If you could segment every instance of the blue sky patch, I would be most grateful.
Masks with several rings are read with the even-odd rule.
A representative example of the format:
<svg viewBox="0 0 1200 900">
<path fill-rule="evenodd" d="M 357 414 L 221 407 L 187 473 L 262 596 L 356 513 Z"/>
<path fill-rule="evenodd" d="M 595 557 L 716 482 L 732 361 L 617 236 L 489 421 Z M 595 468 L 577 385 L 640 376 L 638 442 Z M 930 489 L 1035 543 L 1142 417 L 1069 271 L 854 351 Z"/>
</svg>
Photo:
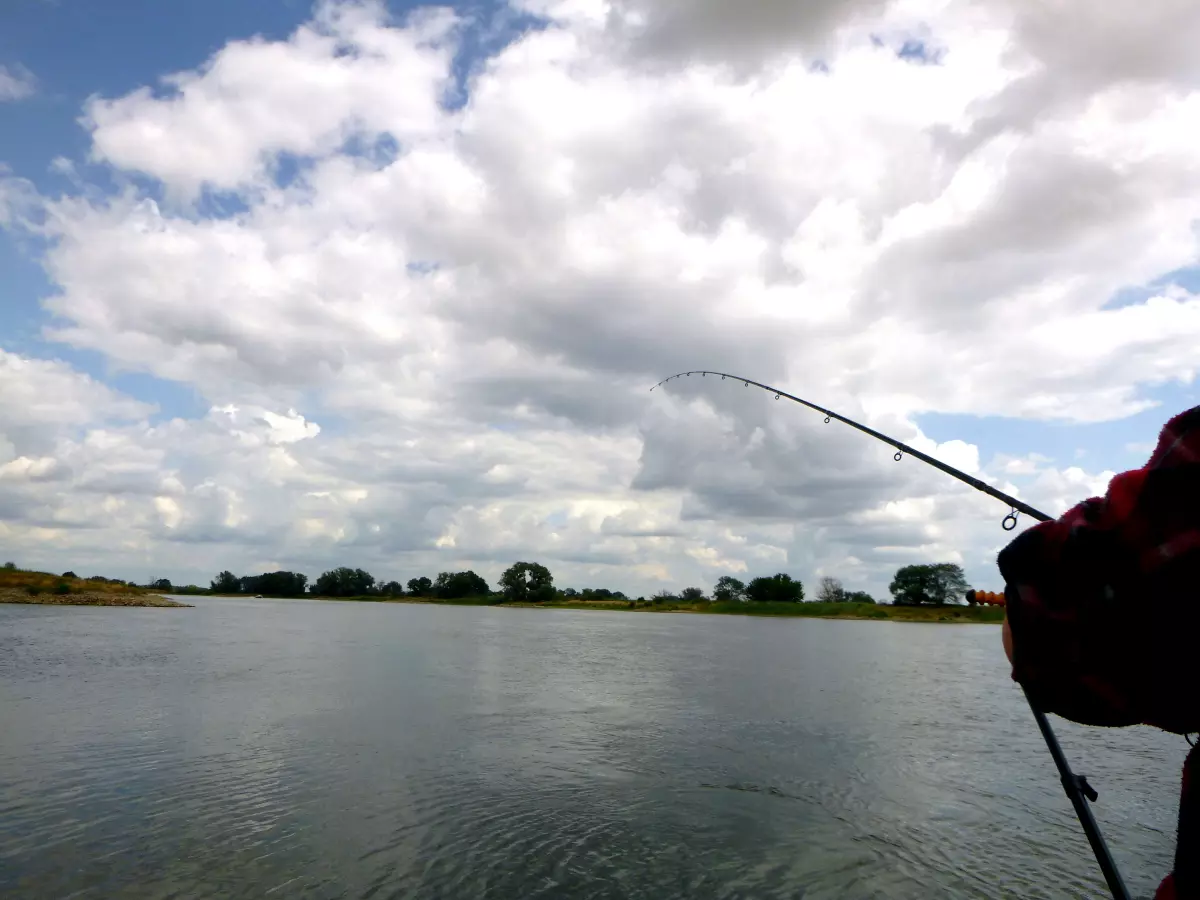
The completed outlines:
<svg viewBox="0 0 1200 900">
<path fill-rule="evenodd" d="M 1173 416 L 1200 403 L 1200 384 L 1182 385 L 1174 383 L 1142 392 L 1144 396 L 1160 405 L 1132 416 L 1111 421 L 1085 424 L 1060 423 L 991 416 L 928 413 L 915 417 L 925 435 L 940 443 L 956 438 L 981 447 L 981 463 L 985 464 L 995 454 L 1019 457 L 1035 452 L 1050 458 L 1057 467 L 1078 466 L 1092 472 L 1106 470 L 1120 471 L 1141 466 L 1148 457 L 1162 427 Z"/>
</svg>

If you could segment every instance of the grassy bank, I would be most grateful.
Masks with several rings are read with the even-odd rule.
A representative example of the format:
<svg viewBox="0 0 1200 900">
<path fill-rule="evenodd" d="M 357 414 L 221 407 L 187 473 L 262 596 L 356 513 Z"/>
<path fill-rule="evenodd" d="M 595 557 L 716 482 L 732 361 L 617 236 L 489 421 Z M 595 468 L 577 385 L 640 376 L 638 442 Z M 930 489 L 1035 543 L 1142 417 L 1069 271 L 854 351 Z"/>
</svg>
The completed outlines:
<svg viewBox="0 0 1200 900">
<path fill-rule="evenodd" d="M 735 603 L 708 603 L 705 608 L 697 611 L 716 614 L 865 619 L 903 621 L 964 623 L 1001 623 L 1004 617 L 1004 609 L 997 607 L 971 606 L 923 606 L 919 607 L 845 603 Z"/>
<path fill-rule="evenodd" d="M 190 606 L 134 586 L 59 576 L 49 573 L 10 569 L 0 569 L 0 603 L 50 605 L 149 607 L 186 607 Z"/>
<path fill-rule="evenodd" d="M 968 606 L 916 607 L 847 603 L 823 603 L 687 602 L 682 601 L 658 603 L 611 599 L 593 600 L 562 599 L 546 603 L 507 603 L 497 596 L 445 599 L 401 597 L 365 596 L 359 597 L 320 598 L 327 601 L 344 602 L 408 603 L 455 606 L 501 606 L 513 608 L 568 609 L 581 610 L 613 610 L 655 613 L 681 613 L 783 617 L 833 618 L 954 623 L 1001 623 L 1004 617 L 1003 608 L 984 606 Z"/>
</svg>

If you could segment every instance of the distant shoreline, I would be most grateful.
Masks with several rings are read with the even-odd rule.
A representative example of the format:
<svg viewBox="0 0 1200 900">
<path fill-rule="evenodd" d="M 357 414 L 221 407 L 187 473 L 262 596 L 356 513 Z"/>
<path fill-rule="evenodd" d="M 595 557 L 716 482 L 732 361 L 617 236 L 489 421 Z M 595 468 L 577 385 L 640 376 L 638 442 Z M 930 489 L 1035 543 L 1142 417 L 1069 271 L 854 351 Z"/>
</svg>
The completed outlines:
<svg viewBox="0 0 1200 900">
<path fill-rule="evenodd" d="M 204 594 L 195 596 L 235 599 L 301 599 L 331 602 L 536 609 L 598 610 L 625 612 L 792 618 L 808 618 L 953 624 L 1000 624 L 1004 617 L 1004 608 L 985 606 L 909 606 L 808 602 L 787 603 L 723 602 L 700 602 L 635 603 L 609 599 L 592 601 L 568 600 L 541 603 L 504 601 L 496 597 L 449 599 L 368 596 L 352 597 L 261 598 L 242 594 Z M 195 605 L 169 599 L 156 593 L 76 590 L 61 594 L 44 590 L 34 595 L 23 589 L 0 587 L 0 603 L 29 605 L 191 608 Z"/>
<path fill-rule="evenodd" d="M 182 608 L 191 608 L 193 604 L 182 603 L 154 594 L 117 593 L 84 591 L 61 594 L 46 592 L 31 594 L 24 589 L 0 588 L 0 603 L 28 605 L 79 606 Z"/>
<path fill-rule="evenodd" d="M 157 592 L 120 582 L 101 578 L 82 579 L 69 572 L 61 575 L 19 569 L 10 564 L 0 568 L 0 603 L 23 605 L 134 607 L 190 608 L 192 604 L 167 599 Z"/>
<path fill-rule="evenodd" d="M 630 601 L 617 600 L 530 602 L 506 602 L 494 597 L 447 599 L 369 596 L 353 597 L 308 597 L 301 598 L 331 602 L 389 604 L 419 604 L 435 606 L 473 606 L 503 608 L 595 610 L 647 613 L 677 613 L 707 615 L 735 615 L 761 617 L 810 618 L 940 623 L 947 624 L 1000 624 L 1005 616 L 1001 607 L 952 605 L 938 606 L 906 606 L 840 603 L 802 602 L 795 603 L 713 602 L 642 603 L 631 606 Z M 241 599 L 260 599 L 244 594 L 217 595 L 204 595 Z"/>
</svg>

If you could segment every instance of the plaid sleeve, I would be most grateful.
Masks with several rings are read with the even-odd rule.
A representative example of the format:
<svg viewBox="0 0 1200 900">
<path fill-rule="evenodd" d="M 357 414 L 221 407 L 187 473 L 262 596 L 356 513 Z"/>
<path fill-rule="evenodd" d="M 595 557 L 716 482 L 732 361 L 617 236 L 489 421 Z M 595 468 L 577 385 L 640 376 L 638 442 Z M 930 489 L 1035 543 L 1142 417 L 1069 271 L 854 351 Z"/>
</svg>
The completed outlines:
<svg viewBox="0 0 1200 900">
<path fill-rule="evenodd" d="M 1192 657 L 1200 632 L 1200 406 L 1173 418 L 1162 430 L 1156 450 L 1145 467 L 1114 476 L 1104 496 L 1083 501 L 1056 520 L 1036 525 L 1015 538 L 999 555 L 998 563 L 1006 584 L 1006 604 L 1013 637 L 1013 678 L 1024 685 L 1040 708 L 1085 724 L 1119 726 L 1143 722 L 1178 731 L 1200 728 L 1200 693 Z"/>
</svg>

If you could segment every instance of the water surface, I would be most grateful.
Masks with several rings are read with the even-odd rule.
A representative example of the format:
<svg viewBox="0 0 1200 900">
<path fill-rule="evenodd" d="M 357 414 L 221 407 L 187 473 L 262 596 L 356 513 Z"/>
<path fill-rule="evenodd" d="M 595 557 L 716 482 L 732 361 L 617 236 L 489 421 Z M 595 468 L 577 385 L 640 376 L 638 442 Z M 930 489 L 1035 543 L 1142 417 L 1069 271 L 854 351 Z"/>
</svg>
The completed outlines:
<svg viewBox="0 0 1200 900">
<path fill-rule="evenodd" d="M 1031 898 L 1105 896 L 1103 884 L 1021 694 L 1009 680 L 996 626 L 950 625 L 194 598 L 192 610 L 0 606 L 0 894 L 5 897 L 602 898 Z M 1147 729 L 1091 730 L 1053 719 L 1068 755 L 1102 793 L 1096 813 L 1134 894 L 1148 896 L 1171 862 L 1183 739 Z"/>
</svg>

